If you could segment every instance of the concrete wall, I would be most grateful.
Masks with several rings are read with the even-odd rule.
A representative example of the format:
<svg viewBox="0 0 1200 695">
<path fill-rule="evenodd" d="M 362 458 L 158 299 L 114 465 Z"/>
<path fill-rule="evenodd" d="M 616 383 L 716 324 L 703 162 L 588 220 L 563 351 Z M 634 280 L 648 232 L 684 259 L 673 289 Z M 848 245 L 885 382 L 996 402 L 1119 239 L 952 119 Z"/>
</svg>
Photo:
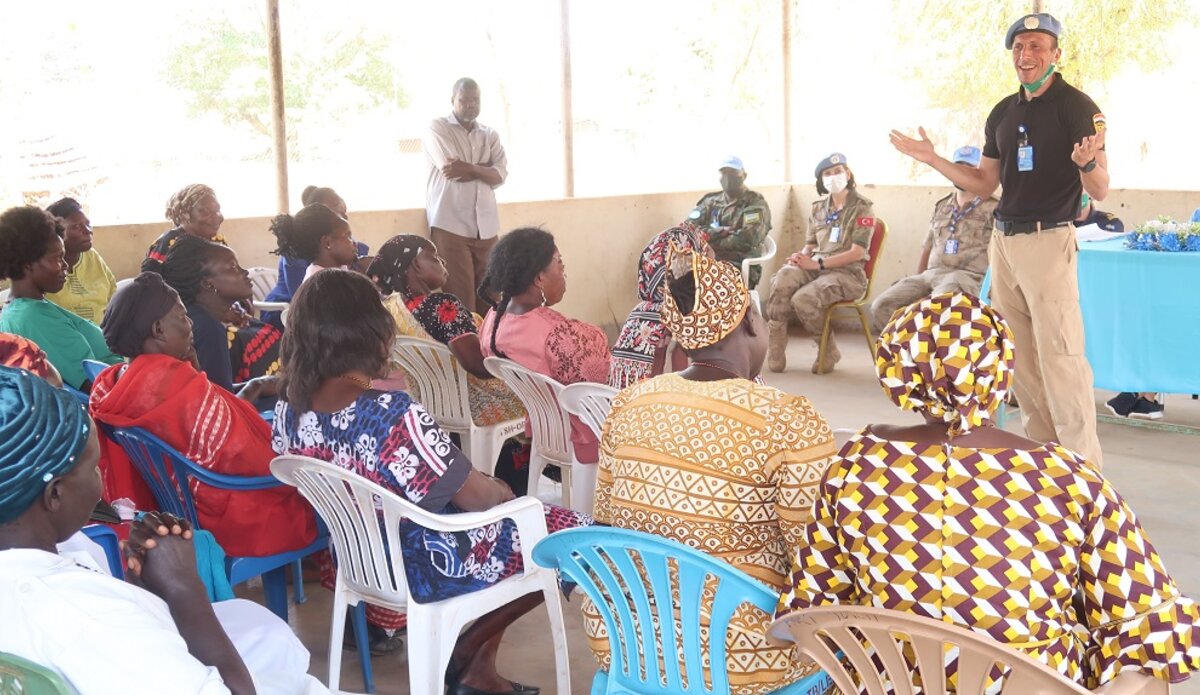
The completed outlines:
<svg viewBox="0 0 1200 695">
<path fill-rule="evenodd" d="M 620 323 L 636 300 L 636 260 L 648 238 L 686 216 L 704 191 L 551 200 L 503 204 L 500 208 L 502 229 L 539 224 L 554 233 L 568 269 L 568 292 L 560 308 L 568 315 L 596 323 L 611 331 Z M 914 270 L 933 204 L 950 188 L 863 185 L 859 191 L 874 202 L 876 213 L 888 222 L 890 232 L 873 282 L 876 292 Z M 811 185 L 780 185 L 757 188 L 769 201 L 774 220 L 773 234 L 781 251 L 767 273 L 773 272 L 785 256 L 799 247 L 815 192 Z M 1200 202 L 1200 192 L 1121 190 L 1112 192 L 1101 208 L 1118 214 L 1129 227 L 1161 214 L 1187 220 Z M 164 223 L 96 227 L 96 246 L 119 278 L 134 276 L 149 244 L 171 225 Z M 269 232 L 269 218 L 228 219 L 221 229 L 245 267 L 276 264 L 274 237 Z M 350 219 L 356 237 L 377 248 L 391 236 L 400 233 L 428 234 L 423 210 L 351 212 Z"/>
</svg>

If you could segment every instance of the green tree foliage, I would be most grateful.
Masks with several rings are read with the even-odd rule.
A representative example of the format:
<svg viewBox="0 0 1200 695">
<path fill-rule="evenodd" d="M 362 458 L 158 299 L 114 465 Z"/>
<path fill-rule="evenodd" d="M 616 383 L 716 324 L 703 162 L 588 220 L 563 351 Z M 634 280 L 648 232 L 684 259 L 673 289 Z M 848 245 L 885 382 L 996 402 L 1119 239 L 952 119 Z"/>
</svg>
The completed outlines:
<svg viewBox="0 0 1200 695">
<path fill-rule="evenodd" d="M 1004 48 L 1004 34 L 1013 21 L 1032 10 L 1032 3 L 1025 0 L 959 0 L 951 3 L 946 0 L 893 0 L 895 16 L 904 20 L 898 43 L 911 77 L 924 86 L 923 100 L 947 113 L 938 129 L 950 130 L 940 135 L 960 135 L 980 139 L 987 114 L 1004 95 L 1014 93 L 1018 87 L 1010 55 Z M 1102 3 L 1091 0 L 1047 0 L 1043 8 L 1064 23 L 1060 69 L 1069 82 L 1087 91 L 1101 86 L 1127 66 L 1149 72 L 1163 68 L 1171 57 L 1161 44 L 1161 37 L 1179 21 L 1196 21 L 1189 13 L 1190 0 L 1110 0 Z"/>
<path fill-rule="evenodd" d="M 320 134 L 327 128 L 347 127 L 357 115 L 380 109 L 400 109 L 409 102 L 390 60 L 393 45 L 389 37 L 362 30 L 354 33 L 323 28 L 319 14 L 296 2 L 281 11 L 283 28 L 284 91 L 290 155 L 301 159 L 326 144 Z M 263 23 L 242 27 L 226 16 L 205 19 L 182 35 L 197 37 L 177 44 L 165 66 L 167 82 L 183 92 L 192 115 L 213 114 L 229 124 L 244 126 L 266 138 L 270 132 L 267 38 Z"/>
</svg>

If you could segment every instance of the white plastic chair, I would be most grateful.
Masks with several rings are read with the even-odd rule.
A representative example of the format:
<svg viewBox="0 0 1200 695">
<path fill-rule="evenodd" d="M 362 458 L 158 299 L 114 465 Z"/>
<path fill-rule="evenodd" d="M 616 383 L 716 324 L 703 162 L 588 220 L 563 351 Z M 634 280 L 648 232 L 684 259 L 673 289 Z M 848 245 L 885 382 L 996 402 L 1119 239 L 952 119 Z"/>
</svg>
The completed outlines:
<svg viewBox="0 0 1200 695">
<path fill-rule="evenodd" d="M 468 374 L 453 356 L 449 347 L 435 341 L 407 336 L 398 336 L 394 341 L 392 354 L 419 389 L 420 401 L 442 429 L 459 434 L 462 446 L 475 467 L 486 474 L 492 474 L 504 441 L 524 430 L 524 418 L 518 418 L 487 426 L 476 425 L 472 418 L 469 395 Z"/>
<path fill-rule="evenodd" d="M 762 266 L 767 262 L 773 259 L 777 252 L 777 244 L 769 235 L 764 238 L 763 245 L 763 251 L 760 256 L 743 259 L 741 265 L 742 279 L 746 286 L 750 287 L 750 270 L 752 266 Z M 761 312 L 762 306 L 761 299 L 757 289 L 751 290 L 752 299 L 759 307 Z M 765 278 L 760 276 L 760 285 Z"/>
<path fill-rule="evenodd" d="M 125 287 L 133 283 L 135 278 L 126 278 L 119 280 L 115 283 L 116 291 L 119 291 Z"/>
<path fill-rule="evenodd" d="M 274 289 L 278 281 L 278 269 L 269 267 L 252 267 L 247 269 L 253 289 L 251 297 L 257 308 L 257 303 L 265 301 L 266 296 Z M 270 310 L 282 310 L 280 309 L 267 309 Z"/>
<path fill-rule="evenodd" d="M 10 288 L 6 288 L 0 291 L 0 312 L 2 312 L 4 307 L 7 303 L 10 296 L 11 290 Z"/>
<path fill-rule="evenodd" d="M 484 364 L 490 372 L 505 382 L 524 404 L 531 424 L 532 436 L 528 489 L 531 495 L 536 490 L 545 466 L 549 464 L 557 466 L 561 470 L 563 506 L 590 514 L 592 510 L 597 466 L 593 464 L 579 464 L 570 438 L 571 430 L 570 414 L 561 405 L 560 394 L 564 388 L 561 383 L 526 368 L 510 360 L 494 357 L 485 357 Z"/>
<path fill-rule="evenodd" d="M 595 433 L 598 441 L 602 436 L 603 424 L 611 410 L 613 398 L 619 390 L 605 384 L 581 382 L 565 386 L 559 394 L 559 401 L 567 412 L 577 417 Z"/>
<path fill-rule="evenodd" d="M 468 622 L 530 593 L 542 591 L 549 616 L 557 669 L 557 691 L 565 695 L 571 691 L 565 627 L 555 573 L 534 563 L 531 550 L 547 534 L 542 503 L 532 497 L 524 496 L 482 512 L 442 515 L 429 513 L 365 478 L 330 463 L 306 457 L 285 455 L 274 458 L 270 467 L 275 478 L 298 488 L 328 526 L 338 565 L 330 632 L 328 688 L 339 691 L 343 635 L 347 608 L 363 601 L 408 614 L 408 649 L 409 693 L 440 693 L 443 689 L 443 677 L 460 631 Z M 519 534 L 525 573 L 476 592 L 428 604 L 415 603 L 407 584 L 401 549 L 400 523 L 403 518 L 435 531 L 458 532 L 485 526 L 506 518 L 514 520 Z"/>
<path fill-rule="evenodd" d="M 995 665 L 1008 670 L 1003 682 L 1003 692 L 1018 695 L 1081 695 L 1100 692 L 1106 695 L 1156 695 L 1170 692 L 1166 682 L 1138 672 L 1125 672 L 1097 691 L 1090 691 L 1066 679 L 1054 670 L 1019 651 L 979 633 L 933 619 L 904 612 L 864 606 L 839 605 L 808 608 L 775 621 L 768 631 L 773 641 L 797 643 L 800 651 L 830 675 L 841 692 L 880 694 L 890 691 L 898 695 L 913 695 L 913 671 L 902 651 L 907 642 L 915 656 L 923 695 L 945 695 L 947 691 L 945 656 L 957 650 L 957 694 L 964 695 L 983 694 L 988 687 L 988 678 Z M 864 685 L 860 688 L 836 652 L 843 653 Z M 875 663 L 883 664 L 882 674 Z"/>
</svg>

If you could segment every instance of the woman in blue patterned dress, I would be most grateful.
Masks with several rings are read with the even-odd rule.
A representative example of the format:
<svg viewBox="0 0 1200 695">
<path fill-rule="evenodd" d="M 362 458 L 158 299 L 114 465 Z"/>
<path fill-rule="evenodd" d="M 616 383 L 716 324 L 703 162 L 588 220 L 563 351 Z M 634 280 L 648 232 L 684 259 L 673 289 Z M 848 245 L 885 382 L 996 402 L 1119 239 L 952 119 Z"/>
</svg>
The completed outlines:
<svg viewBox="0 0 1200 695">
<path fill-rule="evenodd" d="M 294 297 L 281 352 L 285 375 L 274 424 L 274 447 L 277 452 L 315 457 L 351 470 L 430 512 L 444 514 L 486 510 L 515 497 L 506 484 L 475 469 L 425 410 L 405 393 L 371 389 L 371 381 L 385 371 L 395 326 L 373 283 L 362 274 L 330 269 L 306 281 Z M 406 521 L 402 527 L 405 572 L 415 601 L 432 602 L 481 590 L 522 571 L 520 544 L 513 521 L 508 520 L 460 533 L 435 532 Z M 541 594 L 530 594 L 480 618 L 460 636 L 446 673 L 451 695 L 537 692 L 504 679 L 496 671 L 495 658 L 505 628 L 542 601 Z M 592 523 L 588 516 L 547 504 L 546 521 L 549 532 Z"/>
</svg>

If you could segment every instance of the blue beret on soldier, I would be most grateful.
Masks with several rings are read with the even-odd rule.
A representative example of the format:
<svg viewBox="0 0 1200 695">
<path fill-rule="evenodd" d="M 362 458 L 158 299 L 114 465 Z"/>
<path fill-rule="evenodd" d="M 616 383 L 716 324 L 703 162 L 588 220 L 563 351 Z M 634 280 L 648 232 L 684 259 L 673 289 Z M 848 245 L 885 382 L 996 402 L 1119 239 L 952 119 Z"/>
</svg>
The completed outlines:
<svg viewBox="0 0 1200 695">
<path fill-rule="evenodd" d="M 847 160 L 844 154 L 835 152 L 823 159 L 817 166 L 813 175 L 818 179 L 821 177 L 821 172 L 834 166 L 848 164 Z"/>
<path fill-rule="evenodd" d="M 1016 34 L 1033 31 L 1047 34 L 1059 39 L 1064 31 L 1061 22 L 1048 13 L 1027 14 L 1015 22 L 1008 30 L 1005 40 L 1005 48 L 1011 51 Z"/>
</svg>

